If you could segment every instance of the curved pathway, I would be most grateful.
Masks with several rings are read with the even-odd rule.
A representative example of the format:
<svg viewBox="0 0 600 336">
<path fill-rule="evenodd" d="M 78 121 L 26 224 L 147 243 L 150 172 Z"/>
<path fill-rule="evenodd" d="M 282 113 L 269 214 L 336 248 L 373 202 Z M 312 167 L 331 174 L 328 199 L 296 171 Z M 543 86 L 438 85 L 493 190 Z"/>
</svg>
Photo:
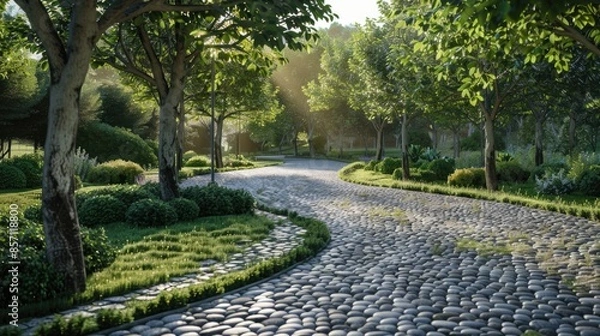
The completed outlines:
<svg viewBox="0 0 600 336">
<path fill-rule="evenodd" d="M 235 294 L 231 294 L 206 305 L 146 322 L 110 335 L 180 335 L 185 336 L 208 335 L 327 335 L 336 336 L 419 335 L 430 336 L 453 335 L 519 335 L 528 330 L 538 331 L 542 335 L 561 335 L 600 336 L 600 225 L 583 219 L 510 205 L 469 199 L 355 185 L 340 181 L 335 174 L 344 164 L 327 161 L 291 160 L 280 166 L 217 175 L 217 182 L 225 186 L 248 189 L 262 202 L 270 206 L 296 210 L 302 215 L 321 219 L 329 225 L 332 235 L 331 244 L 315 258 L 278 277 Z M 186 180 L 182 185 L 206 184 L 207 176 Z M 460 246 L 481 248 L 479 253 Z M 586 284 L 584 290 L 572 284 Z"/>
</svg>

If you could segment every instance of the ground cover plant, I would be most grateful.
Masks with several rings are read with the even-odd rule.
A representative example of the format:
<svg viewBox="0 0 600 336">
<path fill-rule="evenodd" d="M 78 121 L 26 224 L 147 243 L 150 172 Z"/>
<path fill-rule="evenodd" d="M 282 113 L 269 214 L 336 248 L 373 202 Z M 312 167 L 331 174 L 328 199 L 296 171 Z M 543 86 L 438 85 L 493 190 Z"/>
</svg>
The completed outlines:
<svg viewBox="0 0 600 336">
<path fill-rule="evenodd" d="M 457 169 L 446 181 L 439 180 L 427 183 L 413 180 L 403 181 L 393 175 L 385 174 L 369 169 L 373 164 L 366 164 L 362 163 L 351 163 L 340 170 L 338 175 L 342 180 L 365 185 L 388 187 L 410 190 L 490 200 L 574 215 L 597 221 L 600 221 L 600 199 L 592 195 L 587 195 L 582 192 L 580 187 L 577 193 L 556 195 L 540 193 L 535 181 L 530 180 L 520 183 L 513 182 L 501 184 L 499 191 L 490 192 L 482 188 L 484 182 L 482 168 Z M 589 176 L 593 176 L 588 183 L 592 185 L 596 184 L 595 173 L 595 167 Z M 519 169 L 513 169 L 518 179 L 523 179 Z M 448 185 L 449 180 L 453 180 L 450 184 L 456 184 L 456 186 Z M 363 165 L 364 169 L 359 167 Z M 551 172 L 549 176 L 553 176 Z"/>
</svg>

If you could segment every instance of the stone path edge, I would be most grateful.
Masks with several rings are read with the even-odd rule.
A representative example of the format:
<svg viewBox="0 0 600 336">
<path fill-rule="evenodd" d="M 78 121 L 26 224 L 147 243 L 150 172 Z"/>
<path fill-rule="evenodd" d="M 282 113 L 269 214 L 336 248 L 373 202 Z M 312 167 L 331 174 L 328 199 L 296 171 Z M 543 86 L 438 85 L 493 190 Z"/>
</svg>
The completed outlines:
<svg viewBox="0 0 600 336">
<path fill-rule="evenodd" d="M 516 200 L 512 201 L 512 197 L 508 196 L 501 198 L 488 197 L 480 195 L 476 196 L 470 196 L 467 190 L 466 194 L 452 193 L 447 193 L 440 190 L 436 189 L 437 185 L 429 184 L 418 182 L 419 187 L 403 186 L 391 186 L 370 181 L 359 181 L 340 173 L 344 169 L 342 168 L 338 173 L 338 178 L 342 181 L 358 185 L 402 190 L 414 192 L 419 192 L 457 197 L 461 197 L 501 203 L 526 207 L 539 210 L 554 212 L 562 214 L 586 219 L 600 223 L 600 210 L 596 212 L 592 211 L 579 211 L 577 205 L 570 205 L 572 204 L 546 206 L 520 202 Z M 513 197 L 519 197 L 517 194 Z"/>
<path fill-rule="evenodd" d="M 293 264 L 286 268 L 258 281 L 248 284 L 236 289 L 208 298 L 188 304 L 180 308 L 173 310 L 169 310 L 139 319 L 107 329 L 98 331 L 88 335 L 91 336 L 98 336 L 107 335 L 113 332 L 129 328 L 152 320 L 157 319 L 170 315 L 184 312 L 190 308 L 201 306 L 220 299 L 225 296 L 238 293 L 250 288 L 272 280 L 290 271 L 298 266 L 307 262 L 318 256 L 321 252 L 327 248 L 331 241 L 331 237 L 321 249 L 310 256 Z M 283 255 L 275 258 L 280 258 L 284 257 L 290 253 L 291 251 Z M 267 262 L 273 259 L 268 259 L 261 262 Z"/>
</svg>

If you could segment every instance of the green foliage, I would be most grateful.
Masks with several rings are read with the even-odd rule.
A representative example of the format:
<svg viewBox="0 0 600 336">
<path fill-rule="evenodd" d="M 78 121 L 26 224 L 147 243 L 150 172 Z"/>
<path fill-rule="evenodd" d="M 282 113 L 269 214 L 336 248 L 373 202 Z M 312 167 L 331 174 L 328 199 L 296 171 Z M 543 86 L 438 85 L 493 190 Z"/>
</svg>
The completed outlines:
<svg viewBox="0 0 600 336">
<path fill-rule="evenodd" d="M 365 165 L 364 169 L 370 171 L 374 171 L 376 170 L 376 166 L 378 165 L 380 161 L 375 160 L 371 160 Z"/>
<path fill-rule="evenodd" d="M 231 189 L 212 184 L 204 187 L 196 186 L 190 187 L 182 190 L 181 196 L 194 201 L 199 207 L 200 211 L 199 216 L 211 216 L 235 214 L 243 214 L 252 213 L 255 201 L 251 194 L 244 190 L 240 189 Z"/>
<path fill-rule="evenodd" d="M 81 189 L 83 186 L 83 182 L 80 176 L 78 175 L 74 175 L 75 190 Z"/>
<path fill-rule="evenodd" d="M 574 191 L 576 187 L 575 183 L 572 179 L 568 177 L 564 170 L 560 170 L 560 171 L 556 173 L 548 172 L 544 174 L 541 178 L 536 178 L 536 188 L 540 193 L 550 195 L 561 195 L 568 194 Z"/>
<path fill-rule="evenodd" d="M 97 162 L 96 158 L 90 158 L 89 154 L 85 150 L 80 147 L 78 147 L 75 153 L 74 158 L 74 166 L 75 174 L 83 180 L 87 180 L 88 173 L 96 166 L 97 166 Z"/>
<path fill-rule="evenodd" d="M 462 187 L 466 187 L 485 188 L 486 184 L 485 177 L 485 170 L 482 168 L 466 168 L 454 170 L 456 171 L 448 176 L 448 184 L 452 186 Z"/>
<path fill-rule="evenodd" d="M 511 160 L 506 161 L 502 161 L 496 163 L 498 164 L 496 165 L 499 181 L 511 183 L 524 183 L 529 179 L 530 173 L 521 167 L 521 165 L 517 161 Z"/>
<path fill-rule="evenodd" d="M 88 334 L 97 328 L 91 319 L 78 315 L 71 317 L 67 319 L 61 315 L 56 315 L 52 322 L 47 324 L 44 324 L 34 332 L 34 336 L 82 336 Z"/>
<path fill-rule="evenodd" d="M 395 169 L 403 167 L 402 166 L 402 159 L 398 158 L 386 157 L 385 159 L 376 165 L 376 169 L 375 170 L 381 173 L 386 174 L 391 174 L 393 173 Z"/>
<path fill-rule="evenodd" d="M 43 156 L 39 154 L 26 154 L 20 156 L 14 157 L 7 160 L 5 162 L 17 168 L 23 172 L 26 177 L 26 188 L 37 188 L 41 187 L 42 176 L 43 162 Z"/>
<path fill-rule="evenodd" d="M 133 321 L 133 317 L 130 313 L 126 312 L 121 312 L 120 310 L 112 309 L 100 309 L 96 314 L 96 322 L 100 330 L 104 330 L 112 327 L 118 325 L 122 325 Z"/>
<path fill-rule="evenodd" d="M 206 167 L 210 166 L 210 160 L 208 157 L 204 156 L 197 155 L 190 158 L 186 161 L 185 162 L 184 166 L 187 167 Z"/>
<path fill-rule="evenodd" d="M 530 179 L 533 181 L 542 177 L 545 175 L 550 174 L 557 173 L 562 170 L 566 171 L 570 168 L 566 163 L 562 162 L 554 162 L 552 163 L 545 163 L 534 168 L 530 175 Z"/>
<path fill-rule="evenodd" d="M 136 178 L 144 172 L 144 171 L 140 165 L 134 162 L 117 159 L 119 160 L 110 161 L 103 163 L 91 169 L 89 174 L 88 181 L 92 183 L 111 184 L 136 184 Z"/>
<path fill-rule="evenodd" d="M 177 212 L 178 221 L 189 221 L 194 219 L 198 217 L 200 209 L 197 204 L 193 201 L 188 199 L 182 198 L 176 198 L 169 201 L 168 200 L 168 204 Z"/>
<path fill-rule="evenodd" d="M 123 221 L 126 209 L 127 209 L 126 205 L 121 201 L 115 197 L 108 195 L 99 195 L 90 198 L 84 201 L 79 208 L 78 211 L 79 220 L 82 225 L 90 227 L 100 226 L 115 222 Z"/>
<path fill-rule="evenodd" d="M 155 198 L 161 198 L 160 185 L 158 182 L 148 182 L 139 187 L 141 188 L 140 189 L 149 193 L 155 196 Z"/>
<path fill-rule="evenodd" d="M 24 218 L 19 218 L 19 240 L 20 248 L 18 257 L 21 262 L 19 266 L 19 299 L 21 304 L 34 303 L 57 298 L 64 292 L 63 275 L 54 270 L 46 258 L 46 245 L 43 224 Z M 104 230 L 98 229 L 89 229 L 82 226 L 81 234 L 87 274 L 91 274 L 109 265 L 115 259 L 116 251 L 109 243 Z M 7 276 L 0 279 L 0 300 L 8 303 L 9 287 L 11 279 Z M 0 271 L 8 275 L 10 255 L 6 252 L 1 258 Z M 0 234 L 0 243 L 9 247 L 8 234 Z M 3 227 L 8 227 L 9 217 L 1 217 L 0 222 Z"/>
<path fill-rule="evenodd" d="M 499 152 L 501 151 L 497 152 L 496 159 L 497 162 L 509 162 L 514 160 L 514 158 L 510 153 L 504 152 Z"/>
<path fill-rule="evenodd" d="M 600 164 L 592 166 L 581 174 L 577 182 L 578 189 L 587 195 L 593 196 L 600 197 Z"/>
<path fill-rule="evenodd" d="M 414 168 L 410 170 L 410 177 L 412 180 L 429 183 L 430 182 L 439 181 L 438 177 L 437 179 L 437 174 L 432 171 L 428 169 L 421 169 L 423 168 L 415 169 Z M 399 176 L 395 179 L 401 180 L 402 178 L 402 173 L 401 169 L 397 169 Z M 396 175 L 396 171 L 394 171 L 394 175 Z"/>
<path fill-rule="evenodd" d="M 125 204 L 127 208 L 133 203 L 139 200 L 150 198 L 160 198 L 154 194 L 154 188 L 158 189 L 158 183 L 146 183 L 148 184 L 143 186 L 133 185 L 117 185 L 105 187 L 79 192 L 76 195 L 76 200 L 79 207 L 88 199 L 102 195 L 108 195 L 114 197 Z"/>
<path fill-rule="evenodd" d="M 96 157 L 99 162 L 103 162 L 120 159 L 134 162 L 142 166 L 157 166 L 158 160 L 153 148 L 139 136 L 124 129 L 115 127 L 99 122 L 89 122 L 82 124 L 78 132 L 77 143 L 88 153 L 90 157 Z"/>
<path fill-rule="evenodd" d="M 177 220 L 177 214 L 174 208 L 168 204 L 160 200 L 152 199 L 143 199 L 132 204 L 127 210 L 125 215 L 127 223 L 142 227 L 151 227 L 166 226 L 175 223 Z"/>
<path fill-rule="evenodd" d="M 21 170 L 14 166 L 7 163 L 1 162 L 0 165 L 0 189 L 21 189 L 26 187 L 27 183 L 27 179 L 25 174 Z"/>
<path fill-rule="evenodd" d="M 454 159 L 448 158 L 443 158 L 439 159 L 435 159 L 428 163 L 424 170 L 428 170 L 434 173 L 436 180 L 446 180 L 450 174 L 454 173 L 455 167 L 455 163 Z M 427 175 L 428 173 L 424 174 Z"/>
<path fill-rule="evenodd" d="M 431 161 L 435 160 L 440 159 L 441 155 L 442 154 L 438 151 L 430 147 L 427 147 L 423 152 L 421 156 L 421 158 L 427 161 Z"/>
<path fill-rule="evenodd" d="M 356 162 L 349 164 L 344 167 L 340 170 L 338 174 L 342 175 L 346 175 L 350 174 L 355 171 L 359 169 L 364 169 L 365 167 L 365 163 L 363 162 Z"/>
<path fill-rule="evenodd" d="M 184 162 L 184 163 L 191 159 L 193 157 L 198 156 L 198 155 L 195 151 L 191 150 L 187 150 L 183 155 L 182 158 Z"/>
<path fill-rule="evenodd" d="M 410 144 L 408 148 L 408 155 L 411 162 L 415 163 L 419 160 L 420 160 L 425 150 L 422 146 L 414 144 Z"/>
<path fill-rule="evenodd" d="M 233 168 L 242 167 L 251 167 L 255 165 L 250 161 L 242 157 L 240 159 L 232 158 L 227 158 L 224 163 L 225 168 L 226 167 L 235 167 Z"/>
<path fill-rule="evenodd" d="M 35 204 L 28 207 L 23 211 L 23 215 L 25 219 L 36 222 L 41 223 L 43 222 L 42 209 L 41 204 Z"/>
</svg>

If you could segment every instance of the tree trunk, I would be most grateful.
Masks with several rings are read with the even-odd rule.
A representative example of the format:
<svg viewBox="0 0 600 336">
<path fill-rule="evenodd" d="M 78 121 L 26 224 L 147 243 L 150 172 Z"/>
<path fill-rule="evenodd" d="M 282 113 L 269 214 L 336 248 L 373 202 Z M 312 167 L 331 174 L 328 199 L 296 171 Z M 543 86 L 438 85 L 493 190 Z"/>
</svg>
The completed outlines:
<svg viewBox="0 0 600 336">
<path fill-rule="evenodd" d="M 292 143 L 293 141 L 294 156 L 299 156 L 298 149 L 298 132 L 296 131 L 294 131 L 293 139 Z"/>
<path fill-rule="evenodd" d="M 375 156 L 375 160 L 380 162 L 383 158 L 383 143 L 384 139 L 383 134 L 383 127 L 379 128 L 377 128 L 377 143 Z"/>
<path fill-rule="evenodd" d="M 46 253 L 50 263 L 64 278 L 65 289 L 69 293 L 83 292 L 86 287 L 86 277 L 83 251 L 74 194 L 75 189 L 73 159 L 76 147 L 76 139 L 78 120 L 79 99 L 82 86 L 88 64 L 82 65 L 78 70 L 76 65 L 72 64 L 76 69 L 67 69 L 76 72 L 83 72 L 83 76 L 68 76 L 64 74 L 57 83 L 51 85 L 47 137 L 45 142 L 42 199 L 45 237 L 46 241 Z"/>
<path fill-rule="evenodd" d="M 536 116 L 535 123 L 535 166 L 537 166 L 542 165 L 544 161 L 543 154 L 543 119 Z"/>
<path fill-rule="evenodd" d="M 408 148 L 409 137 L 408 136 L 408 122 L 407 113 L 404 113 L 402 117 L 401 136 L 402 142 L 401 140 L 402 166 L 402 175 L 404 181 L 410 179 L 409 161 Z"/>
<path fill-rule="evenodd" d="M 486 186 L 488 191 L 494 191 L 498 190 L 498 182 L 496 170 L 495 146 L 494 139 L 494 121 L 492 116 L 488 113 L 484 113 L 485 117 L 485 122 L 484 126 L 485 130 L 485 168 Z"/>
<path fill-rule="evenodd" d="M 168 99 L 160 108 L 159 117 L 159 153 L 158 157 L 159 163 L 159 178 L 161 194 L 162 199 L 166 201 L 170 200 L 179 196 L 177 180 L 177 170 L 175 164 L 175 155 L 178 147 L 176 133 L 177 133 L 176 112 L 176 106 L 170 103 Z"/>
<path fill-rule="evenodd" d="M 224 164 L 223 164 L 222 141 L 222 136 L 224 123 L 224 119 L 221 117 L 217 117 L 217 119 L 215 122 L 216 126 L 215 133 L 214 145 L 215 161 L 216 168 L 223 168 Z"/>
<path fill-rule="evenodd" d="M 454 157 L 455 159 L 460 157 L 460 144 L 459 131 L 457 130 L 453 130 L 453 143 Z"/>
<path fill-rule="evenodd" d="M 429 135 L 432 142 L 432 148 L 437 151 L 438 145 L 438 130 L 435 124 L 433 123 L 431 123 L 429 127 Z"/>
<path fill-rule="evenodd" d="M 576 114 L 574 107 L 570 112 L 569 117 L 569 123 L 568 144 L 568 153 L 570 156 L 574 155 L 575 151 L 576 143 L 576 129 L 577 125 Z"/>
<path fill-rule="evenodd" d="M 481 166 L 485 166 L 485 147 L 486 143 L 485 132 L 485 118 L 480 124 L 479 130 L 480 132 L 480 164 Z"/>
<path fill-rule="evenodd" d="M 184 99 L 183 90 L 180 97 L 178 113 L 178 121 L 177 140 L 178 144 L 177 149 L 177 170 L 180 171 L 183 166 L 183 158 L 185 139 L 185 116 Z"/>
</svg>

